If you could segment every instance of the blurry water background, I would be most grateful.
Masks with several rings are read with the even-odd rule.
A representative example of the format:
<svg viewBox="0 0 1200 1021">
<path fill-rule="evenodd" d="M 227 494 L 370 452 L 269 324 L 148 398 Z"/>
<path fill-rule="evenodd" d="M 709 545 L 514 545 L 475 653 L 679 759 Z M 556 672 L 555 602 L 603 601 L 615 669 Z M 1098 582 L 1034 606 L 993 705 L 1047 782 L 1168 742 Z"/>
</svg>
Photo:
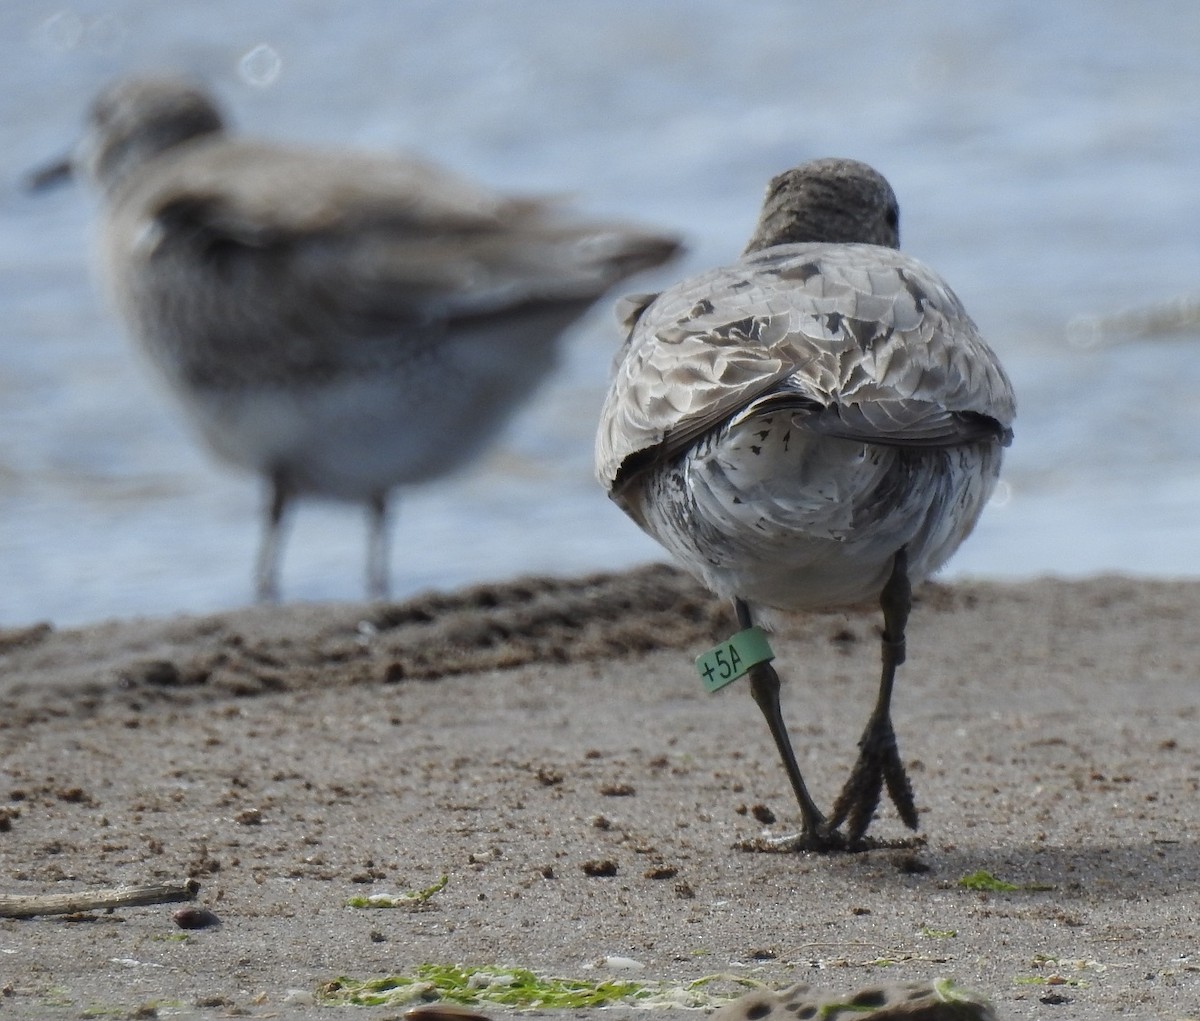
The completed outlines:
<svg viewBox="0 0 1200 1021">
<path fill-rule="evenodd" d="M 1017 435 L 1000 492 L 946 575 L 1013 578 L 1115 571 L 1143 575 L 1200 575 L 1200 42 L 1200 7 L 1191 2 L 1130 4 L 1115 0 L 815 3 L 810 0 L 378 0 L 29 2 L 0 5 L 0 625 L 209 610 L 246 604 L 262 499 L 257 482 L 214 463 L 190 438 L 92 285 L 87 242 L 95 201 L 80 187 L 33 198 L 22 191 L 23 174 L 73 144 L 85 107 L 100 86 L 126 71 L 166 68 L 190 72 L 212 85 L 238 130 L 283 140 L 421 153 L 503 189 L 576 194 L 580 207 L 682 231 L 692 247 L 685 261 L 633 286 L 645 290 L 737 256 L 771 175 L 809 157 L 846 154 L 872 163 L 889 177 L 901 200 L 904 248 L 945 274 L 1005 362 L 1020 395 Z M 592 479 L 590 445 L 617 335 L 608 300 L 568 339 L 559 373 L 472 472 L 401 496 L 392 564 L 397 595 L 528 572 L 566 574 L 660 559 L 659 549 L 608 503 Z M 358 508 L 303 503 L 288 542 L 283 582 L 288 599 L 358 599 L 363 592 L 364 520 Z"/>
</svg>

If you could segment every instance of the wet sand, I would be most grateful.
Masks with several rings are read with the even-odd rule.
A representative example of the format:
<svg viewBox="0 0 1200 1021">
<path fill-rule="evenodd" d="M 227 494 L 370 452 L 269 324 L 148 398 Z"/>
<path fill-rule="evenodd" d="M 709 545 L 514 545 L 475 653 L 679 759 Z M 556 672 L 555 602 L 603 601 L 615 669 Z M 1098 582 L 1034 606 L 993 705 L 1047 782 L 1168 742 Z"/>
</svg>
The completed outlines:
<svg viewBox="0 0 1200 1021">
<path fill-rule="evenodd" d="M 286 606 L 198 617 L 0 631 L 0 894 L 49 893 L 196 877 L 202 885 L 197 904 L 220 917 L 220 926 L 183 933 L 171 919 L 177 904 L 0 922 L 0 1011 L 17 1018 L 157 1010 L 160 1016 L 330 1017 L 318 994 L 333 979 L 409 974 L 426 961 L 527 967 L 543 975 L 599 978 L 616 957 L 614 977 L 680 983 L 720 972 L 780 987 L 799 981 L 836 995 L 876 983 L 949 977 L 991 999 L 1000 1018 L 1200 1017 L 1200 737 L 1198 710 L 1200 584 L 1101 578 L 1080 582 L 930 585 L 920 590 L 894 706 L 897 735 L 915 787 L 923 830 L 915 842 L 885 804 L 871 832 L 881 846 L 855 855 L 790 855 L 748 850 L 763 833 L 787 834 L 797 815 L 767 730 L 743 683 L 707 696 L 690 660 L 734 627 L 727 612 L 674 570 L 650 568 L 628 574 L 566 581 L 527 579 L 392 605 Z M 877 613 L 810 616 L 774 640 L 787 715 L 802 767 L 820 803 L 829 804 L 851 765 L 878 679 Z M 350 897 L 425 889 L 448 880 L 419 908 L 351 909 Z M 982 871 L 1019 889 L 971 890 L 960 881 Z M 354 1017 L 398 1017 L 402 1006 L 359 1008 Z"/>
</svg>

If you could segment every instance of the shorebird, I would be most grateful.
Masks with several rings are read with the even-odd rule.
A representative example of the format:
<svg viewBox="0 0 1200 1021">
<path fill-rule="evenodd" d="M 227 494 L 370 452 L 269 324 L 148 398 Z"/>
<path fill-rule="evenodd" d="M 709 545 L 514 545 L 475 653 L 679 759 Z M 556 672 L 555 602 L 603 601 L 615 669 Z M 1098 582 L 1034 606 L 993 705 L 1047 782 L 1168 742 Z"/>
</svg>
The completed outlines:
<svg viewBox="0 0 1200 1021">
<path fill-rule="evenodd" d="M 882 670 L 877 701 L 863 733 L 855 766 L 828 817 L 817 807 L 801 775 L 780 710 L 780 682 L 765 645 L 748 673 L 751 691 L 766 719 L 800 807 L 803 825 L 792 846 L 820 850 L 861 846 L 885 785 L 905 825 L 918 829 L 917 811 L 890 719 L 895 670 L 904 660 L 911 587 L 939 569 L 972 530 L 995 485 L 1016 412 L 1012 384 L 953 291 L 934 271 L 899 251 L 899 207 L 889 183 L 871 167 L 851 160 L 821 158 L 774 177 L 753 235 L 739 260 L 652 295 L 631 298 L 624 309 L 628 334 L 601 417 L 596 448 L 597 476 L 615 502 L 710 590 L 733 603 L 741 629 L 790 612 L 845 607 L 877 599 L 883 615 Z M 736 645 L 718 663 L 725 674 Z"/>
<path fill-rule="evenodd" d="M 679 249 L 676 239 L 627 224 L 581 220 L 550 200 L 501 196 L 422 160 L 299 148 L 233 137 L 211 95 L 187 80 L 157 75 L 120 80 L 95 99 L 74 165 L 95 183 L 105 207 L 99 233 L 101 269 L 126 325 L 211 450 L 222 459 L 262 475 L 270 485 L 255 578 L 260 599 L 277 599 L 282 524 L 293 500 L 310 495 L 366 504 L 369 512 L 368 591 L 374 598 L 386 594 L 389 496 L 396 487 L 441 477 L 479 454 L 552 369 L 560 336 L 617 281 L 666 261 Z"/>
</svg>

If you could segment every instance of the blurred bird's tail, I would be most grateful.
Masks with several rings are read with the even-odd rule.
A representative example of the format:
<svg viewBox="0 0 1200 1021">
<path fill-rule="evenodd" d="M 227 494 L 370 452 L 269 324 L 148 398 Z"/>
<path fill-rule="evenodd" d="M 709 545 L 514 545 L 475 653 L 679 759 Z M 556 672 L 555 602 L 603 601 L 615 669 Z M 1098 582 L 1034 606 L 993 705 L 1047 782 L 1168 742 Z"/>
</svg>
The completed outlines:
<svg viewBox="0 0 1200 1021">
<path fill-rule="evenodd" d="M 653 233 L 633 227 L 614 226 L 600 229 L 580 239 L 577 246 L 577 254 L 581 263 L 605 278 L 609 286 L 637 273 L 664 264 L 682 253 L 684 247 L 677 237 Z"/>
</svg>

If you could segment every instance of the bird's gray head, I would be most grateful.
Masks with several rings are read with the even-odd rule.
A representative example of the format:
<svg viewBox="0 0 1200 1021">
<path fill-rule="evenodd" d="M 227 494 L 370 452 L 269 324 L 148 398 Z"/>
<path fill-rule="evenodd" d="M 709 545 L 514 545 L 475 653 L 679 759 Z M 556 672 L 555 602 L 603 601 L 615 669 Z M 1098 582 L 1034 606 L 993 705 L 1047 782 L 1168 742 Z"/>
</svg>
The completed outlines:
<svg viewBox="0 0 1200 1021">
<path fill-rule="evenodd" d="M 827 158 L 807 162 L 776 176 L 770 183 L 759 220 L 744 255 L 781 244 L 813 242 L 832 243 L 865 243 L 899 248 L 899 211 L 894 193 L 884 177 L 868 165 L 849 159 Z"/>
<path fill-rule="evenodd" d="M 179 78 L 160 76 L 123 79 L 105 89 L 93 103 L 88 119 L 87 130 L 74 162 L 106 194 L 113 193 L 134 170 L 167 150 L 198 137 L 222 131 L 224 126 L 220 113 L 210 96 L 192 83 Z"/>
</svg>

